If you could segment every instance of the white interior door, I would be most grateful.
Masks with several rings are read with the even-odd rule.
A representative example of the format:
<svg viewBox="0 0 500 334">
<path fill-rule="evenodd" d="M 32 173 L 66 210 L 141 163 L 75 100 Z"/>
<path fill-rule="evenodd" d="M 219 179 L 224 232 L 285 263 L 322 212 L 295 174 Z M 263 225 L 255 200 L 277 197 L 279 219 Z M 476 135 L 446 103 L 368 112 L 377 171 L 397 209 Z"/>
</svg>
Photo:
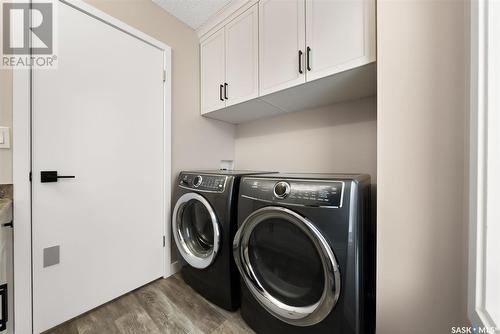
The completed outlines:
<svg viewBox="0 0 500 334">
<path fill-rule="evenodd" d="M 222 28 L 206 40 L 202 42 L 200 47 L 201 59 L 201 112 L 202 114 L 219 109 L 224 108 L 226 104 L 224 96 L 225 72 L 225 54 L 224 47 L 225 39 L 224 34 L 225 30 Z"/>
<path fill-rule="evenodd" d="M 307 81 L 309 81 L 330 75 L 368 63 L 375 60 L 375 0 L 306 0 L 306 39 L 308 62 Z"/>
<path fill-rule="evenodd" d="M 165 221 L 164 214 L 164 156 L 170 153 L 170 147 L 165 147 L 164 130 L 164 86 L 162 75 L 165 64 L 163 51 L 129 34 L 65 4 L 59 3 L 59 34 L 58 69 L 34 71 L 32 87 L 32 162 L 33 314 L 34 332 L 41 332 L 164 275 L 164 255 L 163 240 Z M 41 171 L 57 171 L 59 175 L 73 175 L 75 179 L 60 179 L 56 182 L 41 183 Z"/>
<path fill-rule="evenodd" d="M 259 24 L 260 96 L 291 87 L 305 82 L 304 52 L 305 46 L 305 0 L 261 0 L 259 3 Z"/>
<path fill-rule="evenodd" d="M 258 5 L 256 4 L 250 8 L 225 26 L 226 48 L 226 67 L 227 97 L 226 105 L 229 106 L 257 97 L 258 93 Z"/>
</svg>

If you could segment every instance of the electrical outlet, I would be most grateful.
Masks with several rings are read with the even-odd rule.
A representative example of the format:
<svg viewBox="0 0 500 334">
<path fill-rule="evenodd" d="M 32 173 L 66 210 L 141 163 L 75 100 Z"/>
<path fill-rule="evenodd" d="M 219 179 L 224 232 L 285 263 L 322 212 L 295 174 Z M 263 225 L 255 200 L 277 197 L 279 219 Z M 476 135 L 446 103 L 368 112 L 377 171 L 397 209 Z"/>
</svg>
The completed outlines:
<svg viewBox="0 0 500 334">
<path fill-rule="evenodd" d="M 218 167 L 222 170 L 233 170 L 234 168 L 234 161 L 232 160 L 221 160 L 220 163 L 220 167 Z"/>
</svg>

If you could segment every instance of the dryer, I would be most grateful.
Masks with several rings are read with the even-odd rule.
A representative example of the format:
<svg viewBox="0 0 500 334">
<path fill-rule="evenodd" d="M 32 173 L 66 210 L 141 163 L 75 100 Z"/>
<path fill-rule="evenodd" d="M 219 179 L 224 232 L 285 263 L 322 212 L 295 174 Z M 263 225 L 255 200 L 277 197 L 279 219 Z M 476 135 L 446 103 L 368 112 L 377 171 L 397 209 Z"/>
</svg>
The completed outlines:
<svg viewBox="0 0 500 334">
<path fill-rule="evenodd" d="M 370 213 L 370 177 L 366 175 L 324 174 L 281 174 L 277 175 L 255 175 L 242 178 L 238 208 L 238 230 L 233 241 L 233 253 L 241 278 L 242 291 L 241 312 L 243 319 L 258 333 L 327 333 L 358 334 L 375 333 L 375 225 Z"/>
<path fill-rule="evenodd" d="M 172 232 L 178 251 L 184 264 L 181 270 L 181 274 L 186 283 L 209 301 L 227 310 L 235 310 L 240 305 L 240 294 L 238 277 L 231 251 L 233 238 L 237 228 L 236 215 L 239 182 L 242 175 L 262 173 L 250 171 L 238 171 L 210 170 L 208 171 L 185 171 L 180 173 L 174 197 L 174 207 L 172 215 Z"/>
</svg>

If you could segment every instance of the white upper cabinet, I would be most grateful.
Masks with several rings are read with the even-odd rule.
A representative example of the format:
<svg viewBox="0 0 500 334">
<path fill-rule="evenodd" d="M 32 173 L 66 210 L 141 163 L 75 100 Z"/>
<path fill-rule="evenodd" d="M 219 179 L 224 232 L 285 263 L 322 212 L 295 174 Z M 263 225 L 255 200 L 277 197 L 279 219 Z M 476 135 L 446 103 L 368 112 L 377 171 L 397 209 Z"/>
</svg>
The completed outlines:
<svg viewBox="0 0 500 334">
<path fill-rule="evenodd" d="M 260 96 L 300 84 L 305 82 L 304 52 L 305 44 L 305 5 L 304 0 L 261 0 L 259 3 L 259 39 L 260 81 Z"/>
<path fill-rule="evenodd" d="M 201 112 L 202 114 L 223 108 L 227 105 L 224 96 L 225 72 L 225 47 L 224 28 L 222 28 L 201 43 L 200 51 L 201 59 Z"/>
<path fill-rule="evenodd" d="M 291 111 L 303 110 L 375 95 L 376 91 L 376 22 L 375 0 L 236 0 L 199 31 L 202 35 L 201 44 L 201 113 L 214 118 L 236 123 Z"/>
<path fill-rule="evenodd" d="M 375 0 L 306 0 L 306 54 L 307 82 L 337 73 L 375 61 Z"/>
<path fill-rule="evenodd" d="M 258 87 L 259 83 L 258 78 L 258 7 L 255 5 L 230 22 L 225 27 L 226 49 L 226 62 L 225 66 L 226 72 L 226 106 L 230 106 L 256 97 L 258 96 Z"/>
</svg>

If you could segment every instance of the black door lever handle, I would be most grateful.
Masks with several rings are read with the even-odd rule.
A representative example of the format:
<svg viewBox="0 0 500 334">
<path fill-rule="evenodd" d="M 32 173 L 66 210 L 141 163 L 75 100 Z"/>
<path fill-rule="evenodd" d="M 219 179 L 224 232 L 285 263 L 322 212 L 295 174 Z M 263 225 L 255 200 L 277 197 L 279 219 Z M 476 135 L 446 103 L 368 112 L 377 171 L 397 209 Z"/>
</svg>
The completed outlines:
<svg viewBox="0 0 500 334">
<path fill-rule="evenodd" d="M 71 178 L 75 178 L 75 176 L 60 176 L 57 171 L 41 171 L 41 183 L 57 182 L 59 180 L 57 179 L 64 178 L 68 179 Z"/>
</svg>

